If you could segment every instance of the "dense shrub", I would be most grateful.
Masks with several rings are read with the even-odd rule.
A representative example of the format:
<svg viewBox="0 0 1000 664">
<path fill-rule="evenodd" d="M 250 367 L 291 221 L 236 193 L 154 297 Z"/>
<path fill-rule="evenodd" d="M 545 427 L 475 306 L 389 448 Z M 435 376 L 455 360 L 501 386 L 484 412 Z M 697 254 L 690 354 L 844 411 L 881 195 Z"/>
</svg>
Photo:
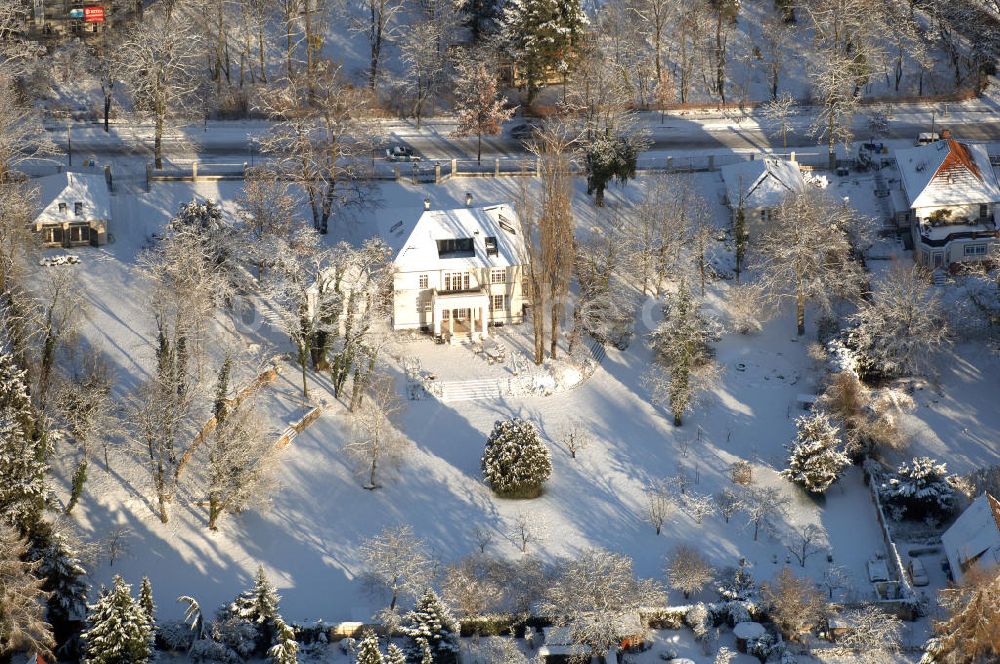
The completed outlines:
<svg viewBox="0 0 1000 664">
<path fill-rule="evenodd" d="M 494 491 L 501 496 L 523 498 L 539 496 L 543 482 L 551 476 L 552 467 L 550 453 L 533 423 L 517 418 L 506 421 L 497 421 L 487 441 L 481 461 L 481 468 L 486 481 Z"/>
</svg>

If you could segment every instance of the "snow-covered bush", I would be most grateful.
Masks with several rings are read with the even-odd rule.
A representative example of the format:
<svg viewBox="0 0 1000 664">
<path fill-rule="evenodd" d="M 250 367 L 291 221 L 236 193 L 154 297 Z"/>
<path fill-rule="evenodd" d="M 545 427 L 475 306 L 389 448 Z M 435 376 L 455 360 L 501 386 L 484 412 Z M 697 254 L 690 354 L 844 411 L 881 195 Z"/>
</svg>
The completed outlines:
<svg viewBox="0 0 1000 664">
<path fill-rule="evenodd" d="M 709 632 L 710 622 L 709 613 L 705 604 L 700 601 L 689 610 L 685 616 L 685 622 L 692 630 L 696 639 L 701 640 L 707 638 Z"/>
<path fill-rule="evenodd" d="M 519 418 L 504 421 L 497 421 L 487 441 L 481 461 L 481 467 L 485 480 L 497 494 L 510 497 L 536 497 L 541 493 L 542 485 L 551 475 L 552 467 L 550 453 L 533 424 Z"/>
<path fill-rule="evenodd" d="M 685 606 L 683 607 L 669 607 L 653 610 L 643 609 L 640 614 L 641 619 L 650 629 L 669 629 L 673 630 L 680 629 L 684 624 L 685 617 L 690 607 Z"/>
<path fill-rule="evenodd" d="M 233 617 L 228 617 L 213 622 L 211 632 L 214 640 L 237 653 L 241 658 L 246 658 L 252 655 L 256 651 L 261 640 L 261 631 L 258 625 Z"/>
<path fill-rule="evenodd" d="M 928 516 L 937 517 L 947 515 L 953 510 L 955 493 L 955 476 L 947 474 L 946 464 L 938 462 L 928 457 L 915 457 L 911 462 L 902 464 L 896 473 L 889 476 L 879 486 L 879 493 L 891 508 L 895 507 L 909 519 L 922 519 Z"/>
<path fill-rule="evenodd" d="M 192 645 L 194 641 L 195 633 L 188 624 L 181 620 L 170 620 L 159 623 L 157 630 L 156 639 L 157 646 L 165 650 L 176 652 L 186 652 Z"/>
<path fill-rule="evenodd" d="M 774 653 L 777 646 L 774 637 L 767 633 L 765 633 L 755 638 L 747 641 L 746 652 L 750 655 L 758 658 L 761 664 L 764 664 L 770 656 Z"/>
<path fill-rule="evenodd" d="M 811 415 L 799 417 L 796 421 L 798 431 L 797 438 L 789 447 L 789 467 L 780 474 L 813 493 L 821 493 L 827 490 L 831 484 L 839 478 L 843 471 L 850 463 L 850 459 L 837 448 L 839 442 L 838 429 L 832 425 L 825 413 L 818 412 Z"/>
<path fill-rule="evenodd" d="M 193 642 L 189 655 L 190 661 L 194 664 L 240 664 L 243 660 L 237 653 L 223 644 L 211 639 L 201 639 Z"/>
</svg>

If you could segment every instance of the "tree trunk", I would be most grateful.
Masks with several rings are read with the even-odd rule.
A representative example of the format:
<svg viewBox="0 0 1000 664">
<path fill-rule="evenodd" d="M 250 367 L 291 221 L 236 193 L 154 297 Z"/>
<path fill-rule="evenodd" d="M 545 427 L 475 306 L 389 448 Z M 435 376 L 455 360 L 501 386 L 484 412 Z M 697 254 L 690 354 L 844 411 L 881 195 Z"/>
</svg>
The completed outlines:
<svg viewBox="0 0 1000 664">
<path fill-rule="evenodd" d="M 377 460 L 377 456 L 373 454 L 373 456 L 370 468 L 369 483 L 365 488 L 371 490 L 377 489 L 376 480 Z"/>
<path fill-rule="evenodd" d="M 209 498 L 209 513 L 208 528 L 212 531 L 217 531 L 217 522 L 218 518 L 221 513 L 221 507 L 220 502 L 214 491 Z"/>
<path fill-rule="evenodd" d="M 109 116 L 111 104 L 111 98 L 110 94 L 106 94 L 104 101 L 104 129 L 105 133 L 109 133 Z"/>
<path fill-rule="evenodd" d="M 796 311 L 797 335 L 801 336 L 805 334 L 805 295 L 800 286 L 797 293 L 796 300 Z"/>
<path fill-rule="evenodd" d="M 679 427 L 682 426 L 682 419 L 679 413 L 674 413 L 673 418 L 673 422 L 675 427 Z"/>
<path fill-rule="evenodd" d="M 480 130 L 477 134 L 477 163 L 481 163 L 482 145 L 482 131 Z"/>
<path fill-rule="evenodd" d="M 162 488 L 158 493 L 158 498 L 159 516 L 161 523 L 165 524 L 169 522 L 169 517 L 166 497 Z"/>
</svg>

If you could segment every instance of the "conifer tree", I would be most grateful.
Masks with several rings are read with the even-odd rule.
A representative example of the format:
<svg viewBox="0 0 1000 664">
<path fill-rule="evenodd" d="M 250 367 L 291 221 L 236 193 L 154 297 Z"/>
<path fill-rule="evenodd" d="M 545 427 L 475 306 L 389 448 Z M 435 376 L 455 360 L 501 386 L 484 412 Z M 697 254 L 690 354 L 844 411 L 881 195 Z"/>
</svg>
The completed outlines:
<svg viewBox="0 0 1000 664">
<path fill-rule="evenodd" d="M 259 565 L 252 587 L 240 594 L 230 607 L 230 613 L 239 619 L 258 624 L 271 624 L 279 617 L 278 609 L 280 598 L 264 571 L 262 565 Z"/>
<path fill-rule="evenodd" d="M 424 659 L 428 651 L 432 654 L 434 662 L 438 664 L 452 664 L 457 659 L 459 626 L 437 594 L 431 589 L 427 589 L 417 602 L 413 610 L 406 614 L 401 631 L 410 639 L 408 659 L 419 661 Z M 421 640 L 425 641 L 429 648 L 422 648 Z"/>
<path fill-rule="evenodd" d="M 50 593 L 47 604 L 47 619 L 52 625 L 58 642 L 65 644 L 78 629 L 74 624 L 84 621 L 87 615 L 87 594 L 89 587 L 85 579 L 86 571 L 82 565 L 77 552 L 67 537 L 61 533 L 53 532 L 50 527 L 41 529 L 34 534 L 31 548 L 27 557 L 38 564 L 36 575 L 44 581 L 43 590 Z"/>
<path fill-rule="evenodd" d="M 46 595 L 42 588 L 43 582 L 37 575 L 38 562 L 25 562 L 28 544 L 9 526 L 0 522 L 0 661 L 13 652 L 36 652 L 46 657 L 55 646 L 51 627 L 44 619 L 43 602 Z"/>
<path fill-rule="evenodd" d="M 88 628 L 83 637 L 85 644 L 85 664 L 144 664 L 149 660 L 151 652 L 151 626 L 147 614 L 131 595 L 131 586 L 125 583 L 120 576 L 115 576 L 111 590 L 102 596 L 97 603 L 89 607 Z"/>
<path fill-rule="evenodd" d="M 294 629 L 278 616 L 274 620 L 276 638 L 276 643 L 269 649 L 268 654 L 273 664 L 296 664 L 297 660 L 298 644 L 295 638 Z"/>
<path fill-rule="evenodd" d="M 395 644 L 390 644 L 387 649 L 385 660 L 385 664 L 406 664 L 406 660 L 404 651 L 400 647 Z"/>
<path fill-rule="evenodd" d="M 151 585 L 148 576 L 144 576 L 141 583 L 138 599 L 138 603 L 146 614 L 149 620 L 151 625 L 155 625 L 155 605 Z"/>
<path fill-rule="evenodd" d="M 513 58 L 526 91 L 527 103 L 530 105 L 550 74 L 558 71 L 567 72 L 575 59 L 574 48 L 588 21 L 579 0 L 511 0 L 505 4 L 501 21 L 501 36 Z"/>
<path fill-rule="evenodd" d="M 507 496 L 534 497 L 540 493 L 543 482 L 549 478 L 552 469 L 550 453 L 533 423 L 517 418 L 505 421 L 497 421 L 487 441 L 481 461 L 481 467 L 485 480 L 496 493 Z"/>
<path fill-rule="evenodd" d="M 17 368 L 10 353 L 2 353 L 0 357 L 0 479 L 0 516 L 22 533 L 30 532 L 39 522 L 47 493 L 45 478 L 47 468 L 44 444 L 33 439 L 34 429 L 34 415 L 27 389 L 24 372 Z"/>
<path fill-rule="evenodd" d="M 839 478 L 843 471 L 850 463 L 850 459 L 837 447 L 839 442 L 838 429 L 830 423 L 828 416 L 821 411 L 811 415 L 799 417 L 796 421 L 798 431 L 796 440 L 789 446 L 789 467 L 780 474 L 814 493 L 821 493 L 827 490 L 831 484 Z"/>
<path fill-rule="evenodd" d="M 358 651 L 356 660 L 356 664 L 384 664 L 384 659 L 379 648 L 378 638 L 373 631 L 368 630 L 365 634 L 358 647 Z"/>
</svg>

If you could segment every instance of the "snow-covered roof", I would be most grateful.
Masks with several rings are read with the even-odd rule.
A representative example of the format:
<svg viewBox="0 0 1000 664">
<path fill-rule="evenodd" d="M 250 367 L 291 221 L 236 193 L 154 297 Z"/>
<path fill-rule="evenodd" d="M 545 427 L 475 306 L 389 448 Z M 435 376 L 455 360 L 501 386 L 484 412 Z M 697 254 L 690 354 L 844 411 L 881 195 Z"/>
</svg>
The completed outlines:
<svg viewBox="0 0 1000 664">
<path fill-rule="evenodd" d="M 1000 563 L 1000 501 L 985 492 L 971 504 L 942 536 L 942 543 L 955 580 L 959 581 L 962 577 L 964 570 L 971 562 L 978 562 L 982 567 L 987 568 Z"/>
<path fill-rule="evenodd" d="M 789 192 L 802 192 L 805 188 L 805 182 L 796 162 L 768 157 L 724 166 L 721 171 L 726 188 L 728 203 L 734 207 L 739 206 L 741 200 L 745 209 L 768 209 L 776 207 Z"/>
<path fill-rule="evenodd" d="M 36 218 L 36 223 L 47 224 L 69 222 L 109 221 L 110 217 L 110 195 L 104 175 L 73 172 L 64 172 L 35 179 L 34 184 L 38 187 L 41 209 Z M 80 216 L 75 213 L 75 203 L 82 203 L 82 210 Z M 60 203 L 65 203 L 64 210 L 60 211 Z"/>
<path fill-rule="evenodd" d="M 917 147 L 897 151 L 896 159 L 909 206 L 913 208 L 979 204 L 1000 202 L 1000 184 L 990 162 L 989 155 L 984 144 L 963 143 L 953 139 L 948 139 Z"/>
<path fill-rule="evenodd" d="M 379 233 L 393 251 L 395 267 L 402 272 L 445 270 L 462 270 L 490 267 L 499 268 L 523 264 L 524 246 L 519 219 L 511 206 L 505 203 L 485 206 L 424 211 L 416 218 L 411 210 L 389 210 L 379 216 Z M 456 254 L 440 254 L 438 240 L 472 239 L 473 251 Z M 495 238 L 496 252 L 487 252 L 487 238 Z"/>
</svg>

